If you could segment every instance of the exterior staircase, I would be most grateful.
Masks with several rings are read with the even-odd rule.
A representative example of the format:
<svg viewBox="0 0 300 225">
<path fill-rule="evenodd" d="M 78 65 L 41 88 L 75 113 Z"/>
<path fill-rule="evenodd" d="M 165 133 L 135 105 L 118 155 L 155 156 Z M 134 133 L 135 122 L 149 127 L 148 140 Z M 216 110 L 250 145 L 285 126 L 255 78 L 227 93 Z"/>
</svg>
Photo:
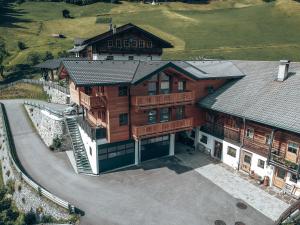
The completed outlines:
<svg viewBox="0 0 300 225">
<path fill-rule="evenodd" d="M 66 126 L 68 130 L 71 139 L 73 150 L 74 155 L 76 163 L 76 165 L 78 173 L 87 174 L 93 175 L 92 171 L 87 154 L 81 136 L 77 123 L 76 119 L 74 118 L 67 118 L 65 119 L 66 123 Z"/>
</svg>

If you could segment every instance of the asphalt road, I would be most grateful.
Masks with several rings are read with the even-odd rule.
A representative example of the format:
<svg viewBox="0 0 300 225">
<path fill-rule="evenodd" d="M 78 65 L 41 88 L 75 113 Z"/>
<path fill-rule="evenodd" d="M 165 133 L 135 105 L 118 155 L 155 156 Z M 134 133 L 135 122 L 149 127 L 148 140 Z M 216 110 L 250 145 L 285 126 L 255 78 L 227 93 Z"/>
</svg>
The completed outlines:
<svg viewBox="0 0 300 225">
<path fill-rule="evenodd" d="M 273 221 L 251 207 L 246 210 L 241 210 L 236 207 L 237 200 L 207 179 L 188 167 L 183 166 L 174 158 L 166 158 L 144 163 L 142 167 L 134 167 L 121 171 L 105 174 L 98 177 L 94 177 L 75 174 L 65 153 L 53 153 L 47 148 L 32 128 L 18 99 L 8 101 L 2 101 L 6 107 L 19 159 L 26 170 L 34 180 L 56 195 L 70 202 L 85 212 L 85 216 L 81 220 L 83 225 L 201 225 L 213 225 L 215 220 L 224 220 L 227 225 L 232 225 L 237 221 L 241 221 L 248 225 L 271 225 Z"/>
</svg>

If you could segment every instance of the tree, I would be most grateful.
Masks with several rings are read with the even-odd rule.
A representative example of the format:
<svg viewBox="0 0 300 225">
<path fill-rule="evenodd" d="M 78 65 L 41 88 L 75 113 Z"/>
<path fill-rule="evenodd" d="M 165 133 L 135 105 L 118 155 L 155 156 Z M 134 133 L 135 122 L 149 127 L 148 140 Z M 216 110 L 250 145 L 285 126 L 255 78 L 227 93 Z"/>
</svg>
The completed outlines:
<svg viewBox="0 0 300 225">
<path fill-rule="evenodd" d="M 27 48 L 24 42 L 20 41 L 18 41 L 18 47 L 21 51 Z"/>
<path fill-rule="evenodd" d="M 4 67 L 3 63 L 4 59 L 7 55 L 8 53 L 7 54 L 5 43 L 3 39 L 0 39 L 0 73 L 1 77 L 3 77 Z"/>
<path fill-rule="evenodd" d="M 37 64 L 41 61 L 41 56 L 40 54 L 36 52 L 33 52 L 29 54 L 27 58 L 27 63 L 32 66 L 36 65 Z"/>
<path fill-rule="evenodd" d="M 58 57 L 61 58 L 66 58 L 70 56 L 70 52 L 69 54 L 68 52 L 64 50 L 65 51 L 62 51 L 58 52 Z"/>
<path fill-rule="evenodd" d="M 63 11 L 62 9 L 62 14 L 64 18 L 70 18 L 70 11 L 66 9 L 64 9 Z"/>
<path fill-rule="evenodd" d="M 47 50 L 43 59 L 43 61 L 49 60 L 54 58 L 53 54 L 50 52 L 48 51 Z"/>
</svg>

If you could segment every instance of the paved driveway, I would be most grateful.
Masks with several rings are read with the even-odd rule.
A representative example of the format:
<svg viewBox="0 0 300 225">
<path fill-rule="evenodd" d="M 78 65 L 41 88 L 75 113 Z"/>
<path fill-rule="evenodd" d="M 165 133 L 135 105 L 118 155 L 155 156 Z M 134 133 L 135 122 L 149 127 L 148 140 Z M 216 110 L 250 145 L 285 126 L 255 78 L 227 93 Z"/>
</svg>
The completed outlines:
<svg viewBox="0 0 300 225">
<path fill-rule="evenodd" d="M 215 220 L 220 219 L 225 221 L 228 225 L 232 225 L 237 221 L 242 221 L 247 225 L 271 225 L 272 221 L 262 214 L 249 206 L 246 210 L 239 209 L 234 205 L 238 203 L 236 199 L 206 178 L 189 167 L 184 166 L 174 157 L 151 161 L 146 163 L 141 167 L 134 167 L 121 171 L 114 172 L 95 177 L 80 175 L 74 173 L 65 153 L 54 153 L 48 150 L 39 137 L 31 127 L 20 102 L 21 101 L 4 101 L 8 114 L 19 158 L 26 170 L 36 181 L 55 194 L 71 202 L 84 211 L 86 215 L 82 219 L 82 224 L 87 225 L 181 225 L 213 225 Z"/>
</svg>

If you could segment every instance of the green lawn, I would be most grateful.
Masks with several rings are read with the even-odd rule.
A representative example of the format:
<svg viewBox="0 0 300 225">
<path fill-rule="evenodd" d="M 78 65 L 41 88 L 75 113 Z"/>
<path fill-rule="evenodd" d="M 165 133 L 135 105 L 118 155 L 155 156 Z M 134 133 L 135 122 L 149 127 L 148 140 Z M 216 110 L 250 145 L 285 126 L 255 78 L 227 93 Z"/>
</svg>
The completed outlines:
<svg viewBox="0 0 300 225">
<path fill-rule="evenodd" d="M 0 90 L 0 99 L 22 99 L 26 98 L 35 99 L 46 100 L 49 98 L 48 97 L 44 91 L 43 92 L 42 86 L 38 85 L 24 83 L 20 83 L 13 86 Z"/>
<path fill-rule="evenodd" d="M 40 52 L 51 51 L 55 54 L 60 51 L 71 49 L 74 37 L 89 37 L 108 30 L 108 24 L 95 24 L 97 17 L 112 17 L 114 23 L 120 25 L 131 22 L 151 31 L 173 43 L 175 48 L 164 52 L 163 59 L 190 59 L 202 57 L 230 59 L 277 60 L 284 58 L 300 61 L 300 4 L 292 0 L 280 0 L 270 3 L 266 3 L 261 0 L 229 0 L 225 1 L 216 1 L 207 5 L 198 5 L 179 3 L 165 3 L 155 6 L 148 4 L 132 3 L 124 2 L 120 4 L 98 3 L 86 6 L 77 6 L 63 3 L 43 2 L 29 2 L 19 5 L 11 5 L 7 14 L 8 9 L 2 10 L 0 17 L 0 35 L 5 39 L 10 55 L 5 62 L 8 67 L 25 62 L 28 54 L 35 51 Z M 61 13 L 61 9 L 69 9 L 74 19 L 63 19 Z M 17 44 L 21 39 L 29 48 L 23 51 L 18 51 Z M 61 33 L 66 35 L 66 39 L 56 39 L 50 36 L 54 33 Z"/>
</svg>

